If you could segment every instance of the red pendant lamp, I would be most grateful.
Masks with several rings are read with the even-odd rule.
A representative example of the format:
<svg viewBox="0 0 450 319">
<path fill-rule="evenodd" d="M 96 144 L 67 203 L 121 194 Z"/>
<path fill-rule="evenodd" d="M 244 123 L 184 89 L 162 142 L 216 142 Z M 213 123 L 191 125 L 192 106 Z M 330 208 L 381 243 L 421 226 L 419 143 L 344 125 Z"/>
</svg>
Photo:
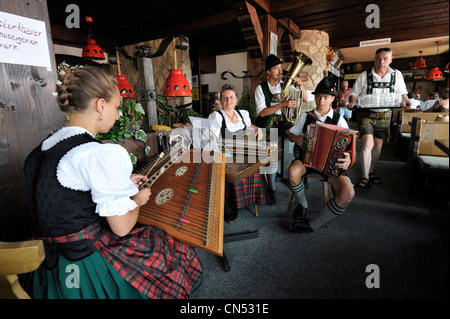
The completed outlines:
<svg viewBox="0 0 450 319">
<path fill-rule="evenodd" d="M 125 98 L 134 97 L 133 89 L 129 83 L 126 78 L 126 75 L 121 75 L 120 64 L 119 53 L 117 49 L 116 51 L 116 55 L 118 70 L 119 75 L 115 75 L 118 82 L 119 92 L 120 92 L 120 96 Z"/>
<path fill-rule="evenodd" d="M 175 65 L 174 69 L 169 70 L 169 75 L 165 82 L 163 95 L 166 97 L 183 97 L 192 96 L 192 93 L 189 84 L 187 80 L 183 74 L 183 69 L 177 69 L 176 49 L 175 44 L 175 37 L 173 41 L 174 59 Z"/>
<path fill-rule="evenodd" d="M 432 80 L 438 80 L 443 79 L 443 75 L 439 68 L 438 67 L 434 67 L 427 75 L 427 79 Z M 437 49 L 437 54 L 438 56 L 439 49 L 439 45 L 443 42 L 439 40 L 440 41 L 436 41 Z"/>
<path fill-rule="evenodd" d="M 426 68 L 426 64 L 425 59 L 420 55 L 423 53 L 422 49 L 420 52 L 419 50 L 420 56 L 419 59 L 418 57 L 414 64 L 413 69 L 417 69 Z"/>
<path fill-rule="evenodd" d="M 89 25 L 88 39 L 87 42 L 82 51 L 82 58 L 88 59 L 91 60 L 100 60 L 105 59 L 105 57 L 103 51 L 98 44 L 97 44 L 95 39 L 91 39 L 90 35 L 90 31 L 91 29 Z M 88 24 L 93 23 L 93 18 L 91 17 L 86 16 L 85 20 Z"/>
</svg>

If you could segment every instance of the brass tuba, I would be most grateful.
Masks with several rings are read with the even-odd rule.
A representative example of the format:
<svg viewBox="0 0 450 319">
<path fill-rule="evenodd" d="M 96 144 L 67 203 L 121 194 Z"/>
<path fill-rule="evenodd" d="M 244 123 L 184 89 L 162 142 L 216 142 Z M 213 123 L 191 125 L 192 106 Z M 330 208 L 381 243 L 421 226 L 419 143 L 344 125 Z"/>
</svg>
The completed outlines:
<svg viewBox="0 0 450 319">
<path fill-rule="evenodd" d="M 297 76 L 300 71 L 304 66 L 312 64 L 312 60 L 305 54 L 301 52 L 295 51 L 294 54 L 294 60 L 287 76 L 283 85 L 281 93 L 281 100 L 285 99 L 291 95 L 291 99 L 297 101 L 297 106 L 291 109 L 289 108 L 283 108 L 282 113 L 285 121 L 289 123 L 294 124 L 300 115 L 302 110 L 303 91 L 300 89 L 299 91 L 295 90 L 291 90 L 293 78 Z"/>
</svg>

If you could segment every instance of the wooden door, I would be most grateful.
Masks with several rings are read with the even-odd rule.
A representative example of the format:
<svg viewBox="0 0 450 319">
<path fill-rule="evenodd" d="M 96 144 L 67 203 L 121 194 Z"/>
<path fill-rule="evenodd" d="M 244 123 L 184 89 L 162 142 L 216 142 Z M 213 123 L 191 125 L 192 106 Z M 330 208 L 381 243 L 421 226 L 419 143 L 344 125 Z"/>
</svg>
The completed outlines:
<svg viewBox="0 0 450 319">
<path fill-rule="evenodd" d="M 25 182 L 22 169 L 24 161 L 29 152 L 41 142 L 49 134 L 63 126 L 64 122 L 62 114 L 52 93 L 55 89 L 57 73 L 50 30 L 50 26 L 46 1 L 1 0 L 0 5 L 0 11 L 45 22 L 51 68 L 5 63 L 0 63 L 0 240 L 9 241 L 25 239 L 28 235 L 29 225 Z M 2 49 L 0 45 L 0 56 Z M 7 32 L 3 28 L 2 32 Z"/>
</svg>

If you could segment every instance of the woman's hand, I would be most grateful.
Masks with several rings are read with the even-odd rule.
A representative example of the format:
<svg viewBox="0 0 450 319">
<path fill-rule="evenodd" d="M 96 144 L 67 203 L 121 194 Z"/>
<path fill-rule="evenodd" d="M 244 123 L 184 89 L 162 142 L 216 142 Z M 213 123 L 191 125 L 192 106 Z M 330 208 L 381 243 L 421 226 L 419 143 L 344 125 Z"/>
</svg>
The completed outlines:
<svg viewBox="0 0 450 319">
<path fill-rule="evenodd" d="M 133 183 L 138 187 L 142 185 L 144 182 L 148 180 L 149 179 L 145 176 L 140 174 L 132 174 L 130 178 Z"/>
<path fill-rule="evenodd" d="M 145 205 L 148 201 L 152 193 L 150 188 L 144 187 L 135 195 L 132 198 L 136 203 L 139 207 Z"/>
</svg>

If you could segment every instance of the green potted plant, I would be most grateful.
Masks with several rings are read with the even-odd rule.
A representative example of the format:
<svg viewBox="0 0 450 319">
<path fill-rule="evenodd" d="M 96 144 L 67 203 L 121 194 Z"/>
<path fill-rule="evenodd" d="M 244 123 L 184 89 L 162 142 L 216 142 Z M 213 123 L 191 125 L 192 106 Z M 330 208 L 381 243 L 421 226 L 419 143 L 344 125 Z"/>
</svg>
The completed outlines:
<svg viewBox="0 0 450 319">
<path fill-rule="evenodd" d="M 125 146 L 127 140 L 141 141 L 139 142 L 144 145 L 144 152 L 146 157 L 150 151 L 150 147 L 146 145 L 147 135 L 145 131 L 141 129 L 142 122 L 145 111 L 140 103 L 130 98 L 122 98 L 121 96 L 120 108 L 118 109 L 119 117 L 108 133 L 98 135 L 97 140 L 109 140 L 113 142 L 121 144 L 129 150 L 131 161 L 135 166 L 139 158 L 132 152 L 130 152 L 129 147 Z"/>
<path fill-rule="evenodd" d="M 189 116 L 196 117 L 203 117 L 198 113 L 191 108 L 192 102 L 186 104 L 182 104 L 174 106 L 169 105 L 168 100 L 166 97 L 159 95 L 157 96 L 158 112 L 158 120 L 161 125 L 166 125 L 172 127 L 177 123 L 188 124 L 186 123 L 191 123 Z"/>
</svg>

